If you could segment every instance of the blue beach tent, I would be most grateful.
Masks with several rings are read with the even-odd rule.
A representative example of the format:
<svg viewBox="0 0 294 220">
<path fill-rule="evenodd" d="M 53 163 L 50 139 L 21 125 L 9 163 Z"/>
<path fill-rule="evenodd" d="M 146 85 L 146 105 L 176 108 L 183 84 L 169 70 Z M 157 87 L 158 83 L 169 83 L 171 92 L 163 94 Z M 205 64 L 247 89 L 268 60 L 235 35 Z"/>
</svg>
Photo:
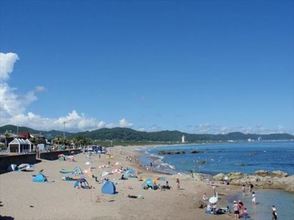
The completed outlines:
<svg viewBox="0 0 294 220">
<path fill-rule="evenodd" d="M 116 188 L 113 182 L 109 181 L 105 181 L 105 182 L 102 187 L 101 191 L 103 192 L 101 193 L 108 194 L 115 194 L 116 192 Z"/>
<path fill-rule="evenodd" d="M 38 173 L 37 175 L 33 177 L 32 181 L 35 182 L 46 182 L 47 180 L 46 176 L 41 173 Z"/>
<path fill-rule="evenodd" d="M 154 186 L 153 182 L 151 178 L 147 178 L 144 182 L 143 184 L 143 188 L 152 188 L 153 190 Z"/>
</svg>

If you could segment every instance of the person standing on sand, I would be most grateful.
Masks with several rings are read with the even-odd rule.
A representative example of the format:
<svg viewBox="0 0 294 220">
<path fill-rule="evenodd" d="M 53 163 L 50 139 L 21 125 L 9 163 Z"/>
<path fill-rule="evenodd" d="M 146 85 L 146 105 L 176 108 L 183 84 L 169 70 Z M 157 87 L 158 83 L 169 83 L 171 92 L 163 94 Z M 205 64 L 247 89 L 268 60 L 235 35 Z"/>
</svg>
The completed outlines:
<svg viewBox="0 0 294 220">
<path fill-rule="evenodd" d="M 40 150 L 37 144 L 36 149 L 36 156 L 38 160 L 40 157 Z"/>
<path fill-rule="evenodd" d="M 176 180 L 177 188 L 180 189 L 180 182 L 179 178 L 176 178 Z"/>
<path fill-rule="evenodd" d="M 214 185 L 212 186 L 213 190 L 213 194 L 216 198 L 216 186 Z"/>
<path fill-rule="evenodd" d="M 272 220 L 277 220 L 278 218 L 277 210 L 274 204 L 272 207 Z"/>
</svg>

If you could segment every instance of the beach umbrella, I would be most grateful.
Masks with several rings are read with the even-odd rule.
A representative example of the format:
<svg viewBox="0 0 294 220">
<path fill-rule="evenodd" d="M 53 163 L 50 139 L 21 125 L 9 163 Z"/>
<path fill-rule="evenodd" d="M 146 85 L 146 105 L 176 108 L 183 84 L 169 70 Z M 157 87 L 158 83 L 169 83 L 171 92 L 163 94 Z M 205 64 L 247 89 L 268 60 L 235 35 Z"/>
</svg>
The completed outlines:
<svg viewBox="0 0 294 220">
<path fill-rule="evenodd" d="M 213 204 L 217 203 L 218 199 L 218 198 L 214 196 L 209 198 L 209 203 Z"/>
</svg>

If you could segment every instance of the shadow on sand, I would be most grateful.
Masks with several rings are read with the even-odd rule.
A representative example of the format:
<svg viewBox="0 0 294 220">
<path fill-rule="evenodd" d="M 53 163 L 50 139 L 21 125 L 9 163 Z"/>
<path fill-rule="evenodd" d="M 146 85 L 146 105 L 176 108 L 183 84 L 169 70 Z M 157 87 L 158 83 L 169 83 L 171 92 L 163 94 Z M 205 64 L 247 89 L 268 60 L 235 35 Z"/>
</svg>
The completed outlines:
<svg viewBox="0 0 294 220">
<path fill-rule="evenodd" d="M 0 220 L 14 220 L 14 218 L 10 216 L 4 216 L 0 215 Z"/>
</svg>

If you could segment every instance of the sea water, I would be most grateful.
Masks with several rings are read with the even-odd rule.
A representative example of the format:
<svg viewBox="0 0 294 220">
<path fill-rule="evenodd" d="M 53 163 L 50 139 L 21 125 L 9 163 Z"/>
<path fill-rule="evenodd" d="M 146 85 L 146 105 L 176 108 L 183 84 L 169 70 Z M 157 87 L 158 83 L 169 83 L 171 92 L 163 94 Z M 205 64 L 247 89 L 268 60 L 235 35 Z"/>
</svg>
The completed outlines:
<svg viewBox="0 0 294 220">
<path fill-rule="evenodd" d="M 280 142 L 236 143 L 213 144 L 165 146 L 157 147 L 146 150 L 140 160 L 143 165 L 149 165 L 151 161 L 155 164 L 154 169 L 162 169 L 161 171 L 173 173 L 174 172 L 198 172 L 212 174 L 234 172 L 253 173 L 257 170 L 267 170 L 271 171 L 276 170 L 281 170 L 288 173 L 290 175 L 294 175 L 294 142 Z M 173 154 L 159 155 L 159 151 L 184 151 L 186 154 Z M 196 150 L 201 152 L 199 153 L 191 154 L 191 152 Z"/>
<path fill-rule="evenodd" d="M 140 159 L 141 164 L 150 168 L 150 163 L 152 163 L 152 169 L 170 174 L 181 172 L 189 173 L 190 171 L 211 174 L 234 172 L 253 173 L 257 170 L 282 170 L 290 175 L 294 175 L 294 142 L 289 141 L 287 142 L 262 142 L 248 143 L 246 142 L 240 143 L 206 144 L 190 145 L 165 146 L 150 148 L 146 148 Z M 234 200 L 242 200 L 247 208 L 251 220 L 264 220 L 271 219 L 271 209 L 272 205 L 276 205 L 278 212 L 278 219 L 285 220 L 290 220 L 294 219 L 294 194 L 279 190 L 256 190 L 257 205 L 252 204 L 250 194 L 245 195 L 241 193 L 228 197 L 228 204 L 232 205 Z M 158 155 L 162 151 L 184 151 L 184 154 L 174 154 Z M 199 153 L 192 154 L 192 151 L 199 151 Z"/>
<path fill-rule="evenodd" d="M 232 208 L 234 199 L 236 201 L 241 200 L 244 204 L 248 211 L 249 216 L 248 220 L 268 220 L 272 219 L 272 205 L 276 206 L 278 215 L 278 219 L 283 220 L 294 220 L 294 194 L 285 192 L 281 190 L 255 190 L 256 195 L 256 199 L 257 205 L 252 204 L 251 194 L 245 194 L 241 193 L 228 197 L 228 201 Z"/>
</svg>

